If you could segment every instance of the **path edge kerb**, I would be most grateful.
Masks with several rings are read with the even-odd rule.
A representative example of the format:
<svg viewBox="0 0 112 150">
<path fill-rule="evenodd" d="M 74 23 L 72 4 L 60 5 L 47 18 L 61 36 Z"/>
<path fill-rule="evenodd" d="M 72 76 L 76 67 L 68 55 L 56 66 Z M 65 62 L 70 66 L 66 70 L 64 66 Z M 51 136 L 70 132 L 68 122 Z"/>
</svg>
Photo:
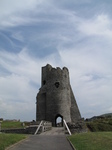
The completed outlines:
<svg viewBox="0 0 112 150">
<path fill-rule="evenodd" d="M 18 144 L 19 144 L 28 139 L 30 136 L 25 137 L 27 138 L 21 140 L 16 143 L 9 146 L 5 148 L 5 150 L 9 150 Z"/>
<path fill-rule="evenodd" d="M 68 137 L 66 137 L 73 150 L 77 150 L 76 149 L 71 142 Z"/>
</svg>

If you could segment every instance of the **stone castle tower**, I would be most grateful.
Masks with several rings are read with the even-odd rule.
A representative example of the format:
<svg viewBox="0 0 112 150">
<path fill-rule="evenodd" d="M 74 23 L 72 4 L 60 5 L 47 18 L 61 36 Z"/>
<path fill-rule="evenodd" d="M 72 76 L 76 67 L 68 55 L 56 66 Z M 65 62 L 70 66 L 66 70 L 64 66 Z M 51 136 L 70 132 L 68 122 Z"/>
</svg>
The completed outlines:
<svg viewBox="0 0 112 150">
<path fill-rule="evenodd" d="M 38 93 L 36 98 L 37 102 L 36 109 L 36 120 L 39 121 L 44 120 L 52 122 L 52 126 L 56 126 L 56 119 L 59 117 L 66 120 L 66 122 L 69 122 L 74 123 L 81 119 L 81 116 L 71 87 L 69 79 L 69 72 L 67 68 L 65 67 L 62 69 L 58 68 L 60 67 L 54 68 L 49 64 L 43 67 L 42 68 L 42 78 L 40 91 Z"/>
</svg>

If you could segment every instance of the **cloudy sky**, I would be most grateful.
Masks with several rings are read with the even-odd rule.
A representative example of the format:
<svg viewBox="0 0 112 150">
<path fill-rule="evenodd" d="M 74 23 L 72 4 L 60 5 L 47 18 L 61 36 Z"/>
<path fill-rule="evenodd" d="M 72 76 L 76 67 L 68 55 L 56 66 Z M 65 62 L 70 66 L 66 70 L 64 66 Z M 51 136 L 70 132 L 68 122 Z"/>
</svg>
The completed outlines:
<svg viewBox="0 0 112 150">
<path fill-rule="evenodd" d="M 86 118 L 106 113 L 112 113 L 112 0 L 58 0 L 60 1 L 52 0 L 0 0 L 0 118 L 11 119 L 32 120 L 36 118 L 36 95 L 41 85 L 41 67 L 50 64 L 54 67 L 68 67 L 70 75 L 70 82 L 80 110 L 82 117 Z"/>
</svg>

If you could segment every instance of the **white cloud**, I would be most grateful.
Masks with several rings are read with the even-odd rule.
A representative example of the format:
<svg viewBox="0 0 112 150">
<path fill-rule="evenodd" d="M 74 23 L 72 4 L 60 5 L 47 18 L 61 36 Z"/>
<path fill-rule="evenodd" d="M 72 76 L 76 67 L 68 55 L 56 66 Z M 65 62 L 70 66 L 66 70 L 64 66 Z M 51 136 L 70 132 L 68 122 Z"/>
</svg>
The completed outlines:
<svg viewBox="0 0 112 150">
<path fill-rule="evenodd" d="M 112 113 L 112 107 L 110 107 L 109 110 L 110 113 Z"/>
<path fill-rule="evenodd" d="M 99 36 L 106 36 L 107 39 L 107 37 L 112 38 L 112 21 L 107 15 L 103 14 L 100 15 L 98 15 L 93 18 L 92 16 L 92 18 L 87 20 L 87 19 L 82 20 L 81 23 L 80 23 L 78 28 L 80 32 L 84 33 L 85 35 L 92 36 L 92 35 Z"/>
<path fill-rule="evenodd" d="M 18 32 L 14 32 L 12 35 L 13 38 L 18 40 L 22 42 L 24 41 L 24 38 L 21 31 L 16 31 Z"/>
<path fill-rule="evenodd" d="M 111 102 L 112 92 L 111 94 L 112 82 L 112 75 L 111 77 L 112 72 L 110 62 L 106 61 L 107 58 L 108 60 L 108 55 L 107 57 L 103 57 L 103 55 L 97 58 L 97 52 L 96 55 L 93 55 L 93 51 L 95 52 L 94 50 L 90 51 L 88 50 L 89 48 L 85 50 L 83 48 L 79 50 L 61 50 L 60 52 L 60 56 L 62 60 L 62 64 L 64 64 L 69 68 L 70 74 L 70 79 L 72 87 L 81 111 L 82 115 L 87 117 L 91 117 L 91 115 L 97 115 L 108 112 L 108 110 L 112 104 Z M 89 113 L 90 109 L 93 112 Z M 99 109 L 100 107 L 100 111 Z"/>
<path fill-rule="evenodd" d="M 54 67 L 61 66 L 59 67 L 67 66 L 70 72 L 70 76 L 71 84 L 81 111 L 84 117 L 85 116 L 96 114 L 100 112 L 104 113 L 110 109 L 112 104 L 111 99 L 112 95 L 110 90 L 112 89 L 112 70 L 111 72 L 112 64 L 112 46 L 111 42 L 112 34 L 112 22 L 110 17 L 106 14 L 99 14 L 98 12 L 94 13 L 94 16 L 85 17 L 84 14 L 80 14 L 80 3 L 83 10 L 83 3 L 89 3 L 91 0 L 85 0 L 66 2 L 55 2 L 51 0 L 47 1 L 43 0 L 35 1 L 37 0 L 21 0 L 17 1 L 13 0 L 8 1 L 4 0 L 0 0 L 0 18 L 1 26 L 0 28 L 2 32 L 1 37 L 5 36 L 4 37 L 4 42 L 6 45 L 5 50 L 1 49 L 0 54 L 0 61 L 2 72 L 0 75 L 0 107 L 2 107 L 8 111 L 8 112 L 4 115 L 8 117 L 9 111 L 13 117 L 16 112 L 20 112 L 19 106 L 21 109 L 21 113 L 26 114 L 25 111 L 30 112 L 27 116 L 31 113 L 34 117 L 33 108 L 34 110 L 35 97 L 39 87 L 40 87 L 41 75 L 41 67 L 46 65 L 48 63 Z M 78 8 L 74 10 L 74 4 L 72 8 L 73 3 L 77 4 Z M 44 57 L 39 57 L 42 51 Z M 16 48 L 18 48 L 19 53 L 15 52 Z M 3 110 L 2 108 L 0 114 L 2 114 Z M 11 46 L 9 50 L 8 44 Z M 34 57 L 31 56 L 32 52 Z M 70 3 L 69 7 L 67 3 Z M 86 8 L 84 8 L 83 13 Z M 20 115 L 18 113 L 18 118 Z M 94 11 L 94 8 L 91 10 Z M 101 109 L 99 112 L 99 108 Z"/>
<path fill-rule="evenodd" d="M 91 115 L 96 115 L 100 113 L 98 112 L 104 113 L 108 112 L 111 104 L 111 100 L 112 94 L 111 95 L 112 75 L 111 77 L 112 72 L 110 66 L 100 59 L 100 57 L 98 61 L 97 57 L 92 58 L 92 54 L 79 50 L 80 51 L 72 50 L 59 50 L 60 59 L 57 63 L 57 52 L 42 59 L 37 58 L 32 58 L 27 52 L 25 48 L 19 53 L 17 54 L 5 52 L 0 51 L 1 59 L 1 65 L 10 73 L 0 77 L 0 101 L 2 109 L 0 110 L 1 114 L 6 118 L 15 118 L 24 120 L 35 119 L 35 102 L 36 102 L 35 98 L 39 88 L 40 88 L 41 74 L 41 67 L 46 65 L 48 63 L 55 67 L 59 66 L 63 67 L 64 66 L 68 67 L 70 74 L 70 79 L 73 90 L 78 104 L 81 112 L 82 116 L 87 117 L 91 117 Z M 104 65 L 107 66 L 106 71 L 105 70 Z M 3 110 L 7 110 L 4 114 Z M 29 119 L 24 119 L 28 117 L 29 115 Z M 34 85 L 32 84 L 36 84 L 36 88 Z M 22 116 L 21 118 L 21 114 L 25 114 Z M 100 106 L 100 111 L 98 110 Z"/>
<path fill-rule="evenodd" d="M 43 0 L 37 0 L 39 1 L 33 0 L 28 0 L 30 1 L 25 0 L 21 0 L 17 1 L 13 0 L 8 1 L 6 0 L 1 0 L 0 3 L 0 14 L 3 15 L 8 15 L 12 14 L 16 12 L 20 12 L 19 13 L 22 11 L 35 9 L 36 6 L 40 4 Z"/>
<path fill-rule="evenodd" d="M 30 1 L 25 0 L 21 0 L 17 1 L 13 0 L 8 1 L 6 0 L 1 0 L 0 3 L 0 19 L 1 25 L 0 25 L 1 27 L 0 28 L 10 27 L 27 24 L 29 23 L 36 22 L 36 20 L 31 17 L 30 18 L 31 14 L 35 14 L 40 7 L 40 6 L 43 2 L 43 0 L 37 0 L 39 1 L 33 0 L 28 0 Z"/>
<path fill-rule="evenodd" d="M 13 73 L 3 77 L 0 77 L 0 98 L 2 105 L 0 105 L 0 113 L 1 117 L 4 117 L 4 119 L 11 119 L 15 118 L 25 120 L 26 117 L 28 120 L 31 120 L 31 115 L 33 120 L 34 118 L 35 120 L 35 107 L 36 97 L 36 93 L 38 90 L 38 85 L 37 83 L 37 88 L 30 84 L 31 79 L 29 77 L 22 74 L 20 76 L 20 71 L 18 75 L 17 73 L 15 74 Z M 27 115 L 25 116 L 26 113 L 24 112 L 27 112 Z M 36 80 L 35 83 L 37 82 Z M 28 117 L 29 115 L 29 119 Z M 38 77 L 38 74 L 37 75 Z"/>
<path fill-rule="evenodd" d="M 34 100 L 33 102 L 31 98 L 31 102 L 25 102 L 27 103 L 19 102 L 20 101 L 16 102 L 12 101 L 14 102 L 7 102 L 11 100 L 8 99 L 8 101 L 4 101 L 6 100 L 0 98 L 0 117 L 3 117 L 5 119 L 21 119 L 21 121 L 32 121 L 30 120 L 35 119 L 35 112 L 36 114 L 35 106 L 36 108 L 35 103 L 33 105 Z"/>
<path fill-rule="evenodd" d="M 3 67 L 5 72 L 6 71 L 9 72 L 4 76 L 0 75 L 0 114 L 4 116 L 6 120 L 6 118 L 13 118 L 17 117 L 17 119 L 28 120 L 35 119 L 36 113 L 36 109 L 35 105 L 36 99 L 36 95 L 40 87 L 41 81 L 41 67 L 46 65 L 48 63 L 53 64 L 51 65 L 56 66 L 56 54 L 49 55 L 49 56 L 42 59 L 41 59 L 37 57 L 36 59 L 31 57 L 27 52 L 26 49 L 23 49 L 22 51 L 17 54 L 4 51 L 0 51 L 1 61 L 0 59 L 1 67 Z M 6 110 L 5 112 L 3 111 Z"/>
<path fill-rule="evenodd" d="M 63 26 L 66 22 L 66 26 L 69 25 L 69 21 L 72 22 L 74 21 L 71 19 L 75 19 L 76 16 L 74 16 L 75 12 L 75 11 L 63 9 L 59 8 L 56 4 L 55 6 L 55 2 L 50 0 L 46 2 L 45 0 L 37 0 L 39 1 L 33 0 L 28 0 L 30 1 L 25 0 L 21 0 L 17 1 L 11 0 L 7 2 L 6 0 L 1 0 L 0 11 L 0 20 L 1 24 L 0 25 L 0 29 L 4 29 L 5 28 L 18 26 L 22 25 L 26 25 L 36 24 L 41 22 L 46 23 L 44 22 L 50 23 L 59 24 Z M 5 11 L 6 10 L 8 11 Z"/>
</svg>

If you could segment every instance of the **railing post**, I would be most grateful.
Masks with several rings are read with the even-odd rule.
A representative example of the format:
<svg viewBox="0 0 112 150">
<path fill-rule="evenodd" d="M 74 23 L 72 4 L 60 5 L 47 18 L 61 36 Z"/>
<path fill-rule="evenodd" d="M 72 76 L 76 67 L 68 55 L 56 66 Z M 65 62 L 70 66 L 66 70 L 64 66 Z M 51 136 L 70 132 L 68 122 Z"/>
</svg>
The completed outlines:
<svg viewBox="0 0 112 150">
<path fill-rule="evenodd" d="M 35 136 L 38 132 L 43 122 L 44 121 L 41 121 L 35 133 L 34 132 Z"/>
<path fill-rule="evenodd" d="M 70 135 L 71 135 L 70 129 L 69 128 L 65 120 L 63 118 L 63 121 Z"/>
</svg>

